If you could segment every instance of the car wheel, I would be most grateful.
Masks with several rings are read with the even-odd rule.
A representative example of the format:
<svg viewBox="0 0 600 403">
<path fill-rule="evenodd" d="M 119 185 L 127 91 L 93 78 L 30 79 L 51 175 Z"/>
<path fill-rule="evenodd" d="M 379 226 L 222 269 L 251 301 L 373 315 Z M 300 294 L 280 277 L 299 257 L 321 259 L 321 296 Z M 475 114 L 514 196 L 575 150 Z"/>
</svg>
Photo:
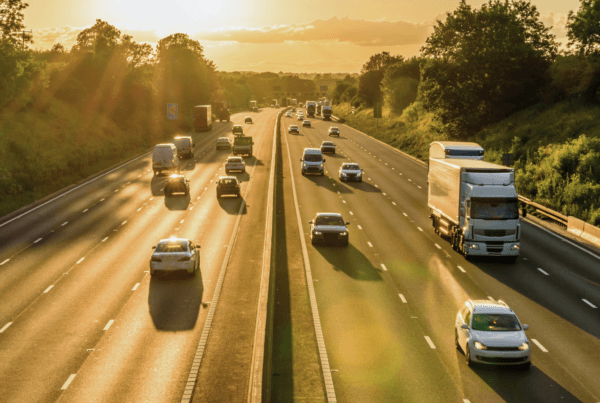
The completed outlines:
<svg viewBox="0 0 600 403">
<path fill-rule="evenodd" d="M 458 334 L 455 328 L 455 346 L 457 350 L 462 351 L 462 348 L 461 348 L 459 343 Z"/>
<path fill-rule="evenodd" d="M 471 359 L 470 353 L 470 349 L 468 345 L 467 345 L 465 353 L 465 357 L 467 364 L 469 367 L 473 367 L 474 365 L 473 361 Z"/>
</svg>

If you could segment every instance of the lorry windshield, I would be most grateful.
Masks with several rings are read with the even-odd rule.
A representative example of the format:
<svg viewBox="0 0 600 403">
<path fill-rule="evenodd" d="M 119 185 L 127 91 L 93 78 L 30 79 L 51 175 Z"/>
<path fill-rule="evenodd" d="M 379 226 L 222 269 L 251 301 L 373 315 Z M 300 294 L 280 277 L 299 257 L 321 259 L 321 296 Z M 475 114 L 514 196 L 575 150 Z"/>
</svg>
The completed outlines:
<svg viewBox="0 0 600 403">
<path fill-rule="evenodd" d="M 469 156 L 473 157 L 478 156 L 483 156 L 484 154 L 484 150 L 474 150 L 454 149 L 446 149 L 445 152 L 447 156 L 465 156 L 465 157 Z"/>
<path fill-rule="evenodd" d="M 471 218 L 476 219 L 499 220 L 514 219 L 518 219 L 518 199 L 508 198 L 473 198 L 471 202 L 471 210 L 470 214 Z"/>
<path fill-rule="evenodd" d="M 248 145 L 252 143 L 252 137 L 236 137 L 234 140 L 235 145 Z"/>
</svg>

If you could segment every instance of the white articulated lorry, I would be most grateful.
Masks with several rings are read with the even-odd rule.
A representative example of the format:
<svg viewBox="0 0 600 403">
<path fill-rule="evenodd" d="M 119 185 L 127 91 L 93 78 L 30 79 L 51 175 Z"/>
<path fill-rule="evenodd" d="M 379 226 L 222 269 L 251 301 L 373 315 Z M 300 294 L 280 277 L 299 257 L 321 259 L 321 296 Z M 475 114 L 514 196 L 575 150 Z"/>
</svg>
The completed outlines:
<svg viewBox="0 0 600 403">
<path fill-rule="evenodd" d="M 449 237 L 454 250 L 461 251 L 467 259 L 472 256 L 502 256 L 514 262 L 520 253 L 520 227 L 517 192 L 515 188 L 515 178 L 514 169 L 474 159 L 430 158 L 428 178 L 428 204 L 434 228 L 439 235 Z"/>
</svg>

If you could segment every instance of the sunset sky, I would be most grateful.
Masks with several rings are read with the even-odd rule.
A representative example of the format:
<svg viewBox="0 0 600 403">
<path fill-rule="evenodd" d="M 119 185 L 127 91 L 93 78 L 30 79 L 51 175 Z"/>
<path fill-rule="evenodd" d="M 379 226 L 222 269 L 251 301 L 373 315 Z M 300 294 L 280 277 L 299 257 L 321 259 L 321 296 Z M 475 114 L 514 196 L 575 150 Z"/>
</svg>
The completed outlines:
<svg viewBox="0 0 600 403">
<path fill-rule="evenodd" d="M 409 57 L 418 54 L 437 19 L 444 19 L 445 13 L 455 9 L 461 0 L 343 0 L 289 2 L 277 0 L 220 0 L 216 1 L 194 0 L 28 0 L 29 6 L 25 11 L 25 26 L 34 33 L 34 48 L 48 49 L 58 42 L 69 48 L 74 44 L 78 33 L 101 19 L 115 26 L 124 33 L 132 35 L 135 41 L 155 44 L 160 39 L 173 33 L 182 32 L 199 41 L 205 49 L 205 55 L 223 71 L 346 72 L 358 72 L 365 61 L 373 54 L 384 51 Z M 547 25 L 554 27 L 553 32 L 561 42 L 566 42 L 565 22 L 568 11 L 578 9 L 579 0 L 532 0 Z M 485 0 L 466 0 L 468 4 L 478 8 Z"/>
</svg>

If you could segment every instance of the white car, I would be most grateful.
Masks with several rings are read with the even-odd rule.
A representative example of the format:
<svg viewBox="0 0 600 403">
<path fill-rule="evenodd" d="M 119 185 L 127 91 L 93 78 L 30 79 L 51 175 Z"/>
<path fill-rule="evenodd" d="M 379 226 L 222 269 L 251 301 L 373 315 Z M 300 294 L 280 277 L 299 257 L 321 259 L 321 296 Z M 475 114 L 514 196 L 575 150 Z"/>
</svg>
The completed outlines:
<svg viewBox="0 0 600 403">
<path fill-rule="evenodd" d="M 218 137 L 216 144 L 216 148 L 217 150 L 222 148 L 226 149 L 230 149 L 231 147 L 231 143 L 228 137 L 220 137 L 219 139 Z"/>
<path fill-rule="evenodd" d="M 339 177 L 340 181 L 355 181 L 362 182 L 363 171 L 358 164 L 354 163 L 343 163 L 339 171 Z"/>
<path fill-rule="evenodd" d="M 225 162 L 225 170 L 227 174 L 231 171 L 237 170 L 238 171 L 245 172 L 245 163 L 242 157 L 234 156 L 230 156 Z"/>
<path fill-rule="evenodd" d="M 164 272 L 185 271 L 192 276 L 195 276 L 196 270 L 200 270 L 200 246 L 193 244 L 189 239 L 177 238 L 172 238 L 160 240 L 158 244 L 152 247 L 154 251 L 150 260 L 150 274 L 153 278 L 160 272 Z"/>
<path fill-rule="evenodd" d="M 455 321 L 455 347 L 463 351 L 468 365 L 471 366 L 475 363 L 487 364 L 520 365 L 525 369 L 529 369 L 531 362 L 531 347 L 525 332 L 530 326 L 522 325 L 516 315 L 505 302 L 489 300 L 468 300 L 459 311 Z"/>
<path fill-rule="evenodd" d="M 299 129 L 297 125 L 290 125 L 288 129 L 288 133 L 290 134 L 294 133 L 299 134 Z"/>
<path fill-rule="evenodd" d="M 285 115 L 285 117 L 292 118 L 293 116 L 291 112 L 287 112 Z"/>
</svg>

